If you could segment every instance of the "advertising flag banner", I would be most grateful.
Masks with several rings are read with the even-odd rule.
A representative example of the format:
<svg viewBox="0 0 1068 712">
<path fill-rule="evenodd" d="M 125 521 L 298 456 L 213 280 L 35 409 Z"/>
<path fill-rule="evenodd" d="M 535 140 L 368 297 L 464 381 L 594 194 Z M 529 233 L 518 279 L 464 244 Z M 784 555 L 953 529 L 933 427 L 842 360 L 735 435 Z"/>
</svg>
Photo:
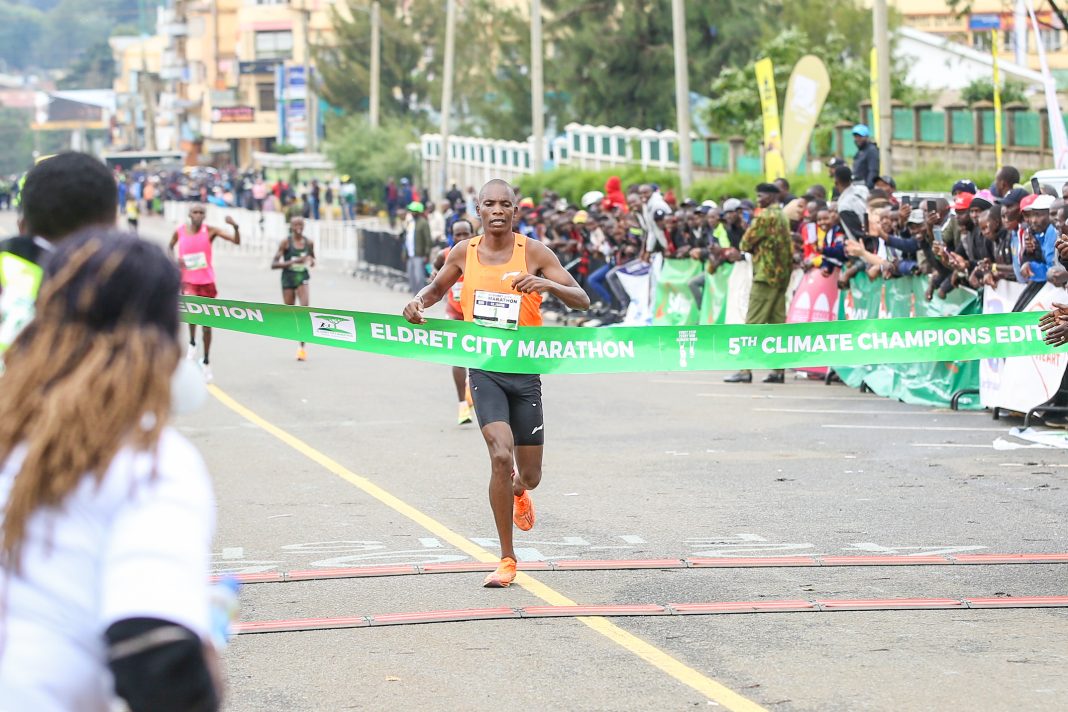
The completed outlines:
<svg viewBox="0 0 1068 712">
<path fill-rule="evenodd" d="M 825 65 L 817 56 L 807 55 L 800 59 L 794 68 L 788 84 L 784 108 L 783 122 L 782 149 L 785 166 L 790 171 L 796 171 L 811 140 L 813 131 L 830 88 L 830 80 Z"/>
<path fill-rule="evenodd" d="M 762 109 L 764 134 L 764 160 L 766 180 L 770 182 L 787 174 L 782 153 L 782 142 L 777 95 L 774 79 L 772 59 L 766 58 L 756 62 L 755 69 Z"/>
</svg>

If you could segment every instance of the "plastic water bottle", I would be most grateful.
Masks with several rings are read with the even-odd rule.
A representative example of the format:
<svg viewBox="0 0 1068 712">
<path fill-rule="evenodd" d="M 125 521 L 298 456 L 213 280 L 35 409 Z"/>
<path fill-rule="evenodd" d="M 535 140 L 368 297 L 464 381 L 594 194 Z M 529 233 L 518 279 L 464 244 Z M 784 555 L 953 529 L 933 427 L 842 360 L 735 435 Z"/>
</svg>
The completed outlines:
<svg viewBox="0 0 1068 712">
<path fill-rule="evenodd" d="M 212 586 L 210 599 L 211 613 L 211 638 L 216 649 L 221 650 L 226 647 L 231 636 L 231 624 L 237 618 L 239 606 L 238 596 L 241 583 L 234 577 L 227 574 Z"/>
</svg>

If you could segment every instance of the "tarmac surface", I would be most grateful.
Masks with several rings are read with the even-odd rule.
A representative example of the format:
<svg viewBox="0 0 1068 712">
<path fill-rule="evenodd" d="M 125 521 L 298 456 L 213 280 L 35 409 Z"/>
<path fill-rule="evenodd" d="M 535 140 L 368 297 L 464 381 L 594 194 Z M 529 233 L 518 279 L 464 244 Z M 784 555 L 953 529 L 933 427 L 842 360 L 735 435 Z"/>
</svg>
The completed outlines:
<svg viewBox="0 0 1068 712">
<path fill-rule="evenodd" d="M 523 561 L 806 556 L 951 556 L 984 553 L 1068 553 L 1068 462 L 1058 450 L 995 451 L 990 443 L 1018 421 L 993 421 L 989 414 L 908 406 L 838 386 L 788 378 L 786 385 L 730 385 L 712 373 L 545 377 L 547 441 L 543 484 L 533 493 L 538 525 L 517 543 Z M 228 710 L 676 710 L 718 707 L 734 710 L 810 710 L 1055 709 L 1068 697 L 1068 608 L 963 609 L 515 619 L 238 635 L 226 651 Z M 485 561 L 498 555 L 486 492 L 490 468 L 477 427 L 455 425 L 455 393 L 448 367 L 316 346 L 300 364 L 290 342 L 216 330 L 212 353 L 215 383 L 207 406 L 177 423 L 202 453 L 215 479 L 219 504 L 214 571 L 247 574 L 405 564 L 422 565 Z M 579 604 L 675 604 L 741 601 L 1068 596 L 1068 564 L 1027 563 L 1014 565 L 693 568 L 530 572 L 507 590 L 483 590 L 479 572 L 247 584 L 241 592 L 242 622 L 486 608 Z M 312 305 L 399 314 L 408 296 L 324 264 L 312 271 Z M 220 298 L 281 302 L 279 277 L 262 258 L 220 254 L 216 260 Z M 145 230 L 157 237 L 170 233 L 162 221 L 148 219 Z"/>
</svg>

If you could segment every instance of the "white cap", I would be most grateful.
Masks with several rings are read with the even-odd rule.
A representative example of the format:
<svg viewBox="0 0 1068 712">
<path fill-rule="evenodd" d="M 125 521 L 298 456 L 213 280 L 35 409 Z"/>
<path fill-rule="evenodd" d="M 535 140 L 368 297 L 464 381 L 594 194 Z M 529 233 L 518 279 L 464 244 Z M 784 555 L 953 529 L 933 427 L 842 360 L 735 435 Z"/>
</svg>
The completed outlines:
<svg viewBox="0 0 1068 712">
<path fill-rule="evenodd" d="M 701 207 L 712 208 L 717 208 L 718 204 L 712 200 L 706 200 L 701 203 Z"/>
<path fill-rule="evenodd" d="M 1041 193 L 1025 210 L 1025 212 L 1034 211 L 1050 210 L 1056 201 L 1055 197 Z"/>
<path fill-rule="evenodd" d="M 913 209 L 910 213 L 907 222 L 911 224 L 923 224 L 925 221 L 925 212 L 921 209 Z"/>
<path fill-rule="evenodd" d="M 723 212 L 731 212 L 737 210 L 741 207 L 741 200 L 734 198 L 729 198 L 724 202 L 723 207 Z"/>
<path fill-rule="evenodd" d="M 605 197 L 604 193 L 597 191 L 589 191 L 583 195 L 580 201 L 581 205 L 585 208 L 588 208 L 593 205 L 601 202 Z"/>
</svg>

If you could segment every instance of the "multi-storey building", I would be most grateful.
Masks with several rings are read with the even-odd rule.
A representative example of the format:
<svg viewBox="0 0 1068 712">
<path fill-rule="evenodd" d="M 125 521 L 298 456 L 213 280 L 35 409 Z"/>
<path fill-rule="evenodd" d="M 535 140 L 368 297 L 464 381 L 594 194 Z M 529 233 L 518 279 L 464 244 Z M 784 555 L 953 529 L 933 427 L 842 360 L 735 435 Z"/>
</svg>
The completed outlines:
<svg viewBox="0 0 1068 712">
<path fill-rule="evenodd" d="M 191 162 L 231 163 L 240 166 L 250 165 L 253 151 L 268 151 L 283 143 L 304 151 L 318 145 L 322 112 L 318 100 L 306 101 L 305 62 L 314 70 L 314 46 L 331 43 L 334 35 L 331 12 L 335 6 L 344 11 L 347 4 L 341 0 L 171 0 L 159 12 L 155 42 L 159 43 L 157 122 L 162 126 L 170 122 L 173 132 L 158 131 L 161 140 L 166 133 L 168 143 L 160 142 L 159 148 L 182 150 Z"/>
</svg>

